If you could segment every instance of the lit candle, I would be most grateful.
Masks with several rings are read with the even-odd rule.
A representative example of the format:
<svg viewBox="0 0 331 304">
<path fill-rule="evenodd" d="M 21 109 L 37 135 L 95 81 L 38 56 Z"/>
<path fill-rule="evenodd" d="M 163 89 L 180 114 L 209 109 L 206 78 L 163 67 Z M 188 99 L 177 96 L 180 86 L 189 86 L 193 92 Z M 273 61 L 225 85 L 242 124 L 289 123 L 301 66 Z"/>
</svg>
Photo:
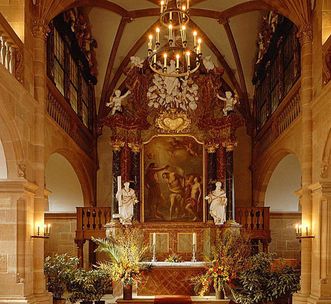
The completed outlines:
<svg viewBox="0 0 331 304">
<path fill-rule="evenodd" d="M 164 56 L 164 68 L 167 68 L 167 53 L 164 53 L 163 58 Z"/>
<path fill-rule="evenodd" d="M 299 224 L 297 224 L 295 225 L 296 233 L 297 234 L 299 234 Z"/>
<path fill-rule="evenodd" d="M 186 16 L 184 12 L 186 11 L 186 7 L 184 4 L 182 7 L 183 14 L 182 15 L 183 19 L 185 19 L 185 15 Z"/>
<path fill-rule="evenodd" d="M 187 0 L 187 5 L 186 6 L 188 10 L 189 8 L 189 0 Z"/>
<path fill-rule="evenodd" d="M 299 228 L 299 234 L 302 235 L 302 225 L 300 223 Z"/>
<path fill-rule="evenodd" d="M 153 56 L 153 64 L 156 64 L 157 60 L 157 58 L 156 51 Z"/>
<path fill-rule="evenodd" d="M 189 70 L 190 68 L 190 52 L 186 52 L 187 67 Z"/>
<path fill-rule="evenodd" d="M 304 227 L 306 228 L 306 236 L 308 236 L 308 226 Z"/>
<path fill-rule="evenodd" d="M 152 245 L 155 246 L 156 244 L 156 233 L 154 232 L 152 236 Z"/>
<path fill-rule="evenodd" d="M 164 7 L 164 1 L 161 1 L 161 15 L 163 13 Z"/>
<path fill-rule="evenodd" d="M 156 45 L 159 45 L 160 43 L 160 28 L 156 28 Z"/>
<path fill-rule="evenodd" d="M 169 20 L 171 23 L 172 19 L 172 12 L 170 10 L 169 16 Z"/>
<path fill-rule="evenodd" d="M 195 30 L 193 33 L 193 40 L 194 48 L 196 48 L 197 44 L 197 33 Z"/>
<path fill-rule="evenodd" d="M 169 26 L 169 41 L 173 41 L 172 32 L 172 30 L 173 28 L 171 23 Z"/>
<path fill-rule="evenodd" d="M 153 36 L 151 35 L 149 35 L 149 39 L 148 48 L 150 50 L 152 50 L 152 46 Z"/>
<path fill-rule="evenodd" d="M 176 54 L 176 69 L 179 69 L 179 61 L 180 55 L 178 54 Z"/>
<path fill-rule="evenodd" d="M 193 247 L 194 246 L 196 246 L 196 233 L 193 233 L 192 238 Z"/>
<path fill-rule="evenodd" d="M 37 229 L 37 234 L 39 237 L 40 233 L 40 226 L 38 224 Z"/>
<path fill-rule="evenodd" d="M 48 225 L 44 224 L 44 235 L 47 235 L 47 226 Z"/>
<path fill-rule="evenodd" d="M 50 233 L 51 224 L 48 224 L 47 229 L 48 227 L 47 232 L 48 236 Z"/>
</svg>

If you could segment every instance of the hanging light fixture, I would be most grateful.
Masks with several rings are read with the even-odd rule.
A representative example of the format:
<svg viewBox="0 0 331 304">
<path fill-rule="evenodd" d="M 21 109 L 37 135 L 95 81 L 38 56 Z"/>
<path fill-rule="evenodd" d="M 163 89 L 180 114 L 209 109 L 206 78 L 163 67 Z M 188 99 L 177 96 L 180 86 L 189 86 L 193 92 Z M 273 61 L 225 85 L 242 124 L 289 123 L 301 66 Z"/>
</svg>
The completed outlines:
<svg viewBox="0 0 331 304">
<path fill-rule="evenodd" d="M 202 55 L 202 41 L 197 32 L 193 31 L 191 35 L 188 35 L 188 30 L 187 26 L 190 19 L 189 12 L 190 4 L 190 0 L 164 0 L 160 2 L 160 22 L 163 28 L 155 28 L 155 34 L 150 34 L 148 38 L 148 59 L 150 67 L 154 72 L 167 77 L 182 77 L 187 76 L 197 71 L 199 68 Z M 161 47 L 161 41 L 165 45 Z M 187 38 L 191 38 L 190 43 Z M 159 39 L 163 37 L 162 41 Z"/>
</svg>

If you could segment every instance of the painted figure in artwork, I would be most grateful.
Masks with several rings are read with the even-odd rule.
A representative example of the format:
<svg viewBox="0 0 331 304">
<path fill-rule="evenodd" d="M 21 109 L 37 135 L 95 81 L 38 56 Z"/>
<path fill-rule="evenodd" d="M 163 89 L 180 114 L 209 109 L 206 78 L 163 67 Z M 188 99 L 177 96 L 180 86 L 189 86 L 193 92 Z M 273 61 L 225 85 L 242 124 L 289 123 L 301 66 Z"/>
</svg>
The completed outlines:
<svg viewBox="0 0 331 304">
<path fill-rule="evenodd" d="M 192 176 L 193 180 L 193 182 L 187 185 L 185 191 L 188 192 L 186 191 L 190 192 L 186 194 L 187 199 L 186 200 L 186 204 L 185 208 L 188 213 L 193 217 L 193 221 L 195 221 L 198 219 L 198 215 L 199 205 L 202 194 L 202 190 L 201 181 L 200 177 L 196 177 Z"/>
<path fill-rule="evenodd" d="M 130 225 L 132 224 L 132 220 L 134 213 L 134 205 L 139 202 L 138 201 L 134 190 L 129 187 L 130 183 L 129 182 L 125 182 L 123 187 L 116 193 L 116 199 L 118 199 L 120 220 L 121 224 L 126 225 Z"/>
<path fill-rule="evenodd" d="M 131 95 L 131 91 L 129 90 L 122 96 L 121 97 L 121 92 L 120 90 L 116 90 L 114 94 L 116 95 L 114 97 L 113 95 L 110 99 L 109 103 L 106 104 L 107 107 L 111 107 L 112 108 L 111 115 L 114 115 L 116 111 L 122 112 L 122 100 L 128 96 L 130 93 Z"/>
<path fill-rule="evenodd" d="M 148 192 L 148 201 L 150 205 L 151 218 L 156 219 L 163 219 L 163 215 L 159 211 L 159 205 L 163 199 L 161 193 L 160 185 L 159 180 L 157 173 L 164 170 L 168 169 L 169 166 L 165 166 L 159 167 L 153 162 L 148 165 L 148 166 L 145 173 L 145 182 L 146 188 Z"/>
<path fill-rule="evenodd" d="M 216 186 L 215 190 L 211 191 L 205 198 L 208 202 L 210 205 L 209 211 L 214 220 L 215 225 L 222 225 L 226 220 L 226 211 L 227 199 L 225 191 L 220 187 L 222 187 L 222 183 L 220 182 L 216 182 Z"/>
</svg>

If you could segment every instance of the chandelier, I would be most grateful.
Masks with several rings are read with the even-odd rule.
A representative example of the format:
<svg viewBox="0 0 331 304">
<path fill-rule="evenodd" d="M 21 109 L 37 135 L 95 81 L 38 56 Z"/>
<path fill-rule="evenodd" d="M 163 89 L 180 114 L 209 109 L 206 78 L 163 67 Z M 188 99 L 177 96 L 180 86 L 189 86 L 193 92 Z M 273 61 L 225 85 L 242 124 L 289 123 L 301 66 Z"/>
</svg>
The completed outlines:
<svg viewBox="0 0 331 304">
<path fill-rule="evenodd" d="M 160 2 L 160 22 L 162 26 L 162 29 L 156 28 L 154 35 L 149 35 L 148 46 L 148 60 L 150 68 L 156 73 L 162 76 L 169 77 L 184 77 L 196 72 L 199 68 L 202 55 L 202 40 L 198 36 L 197 32 L 193 31 L 191 36 L 191 44 L 188 40 L 188 30 L 187 26 L 189 22 L 190 18 L 189 14 L 190 2 L 189 0 L 165 0 Z M 161 41 L 165 45 L 161 47 Z M 161 35 L 163 35 L 162 41 L 160 39 Z"/>
</svg>

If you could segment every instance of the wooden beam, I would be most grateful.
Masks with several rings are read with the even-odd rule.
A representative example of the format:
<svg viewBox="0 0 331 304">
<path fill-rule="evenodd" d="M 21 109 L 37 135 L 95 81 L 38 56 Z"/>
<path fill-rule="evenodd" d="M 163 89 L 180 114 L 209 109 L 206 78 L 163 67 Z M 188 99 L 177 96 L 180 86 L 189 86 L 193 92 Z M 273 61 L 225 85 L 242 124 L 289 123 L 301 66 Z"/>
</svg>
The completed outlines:
<svg viewBox="0 0 331 304">
<path fill-rule="evenodd" d="M 224 57 L 215 45 L 209 38 L 202 30 L 198 25 L 191 20 L 190 21 L 191 27 L 196 29 L 199 33 L 202 39 L 213 53 L 214 53 L 218 60 L 221 64 L 227 73 L 232 84 L 238 93 L 238 94 L 241 98 L 243 95 L 241 88 L 232 70 L 227 62 Z"/>
<path fill-rule="evenodd" d="M 140 37 L 129 51 L 126 56 L 122 61 L 115 74 L 109 86 L 104 88 L 106 93 L 101 99 L 98 114 L 98 118 L 101 119 L 103 118 L 109 113 L 110 109 L 106 107 L 106 103 L 107 103 L 117 84 L 125 68 L 126 68 L 130 61 L 130 57 L 134 56 L 139 49 L 145 44 L 147 40 L 147 36 L 155 27 L 159 26 L 159 21 L 156 21 L 151 27 L 147 29 L 141 37 Z"/>
<path fill-rule="evenodd" d="M 118 27 L 111 52 L 109 58 L 105 76 L 101 95 L 101 100 L 108 100 L 109 96 L 108 88 L 109 88 L 111 81 L 111 75 L 114 64 L 116 57 L 119 45 L 121 41 L 125 27 L 129 21 L 127 17 L 122 17 L 121 21 Z M 100 104 L 99 108 L 100 110 L 101 102 Z"/>
<path fill-rule="evenodd" d="M 243 102 L 240 103 L 240 106 L 242 106 L 245 113 L 250 116 L 250 111 L 248 95 L 244 74 L 240 58 L 238 50 L 232 31 L 229 23 L 225 22 L 223 25 L 226 32 L 235 61 L 238 73 L 239 80 L 241 88 L 243 93 L 242 100 Z"/>
</svg>

